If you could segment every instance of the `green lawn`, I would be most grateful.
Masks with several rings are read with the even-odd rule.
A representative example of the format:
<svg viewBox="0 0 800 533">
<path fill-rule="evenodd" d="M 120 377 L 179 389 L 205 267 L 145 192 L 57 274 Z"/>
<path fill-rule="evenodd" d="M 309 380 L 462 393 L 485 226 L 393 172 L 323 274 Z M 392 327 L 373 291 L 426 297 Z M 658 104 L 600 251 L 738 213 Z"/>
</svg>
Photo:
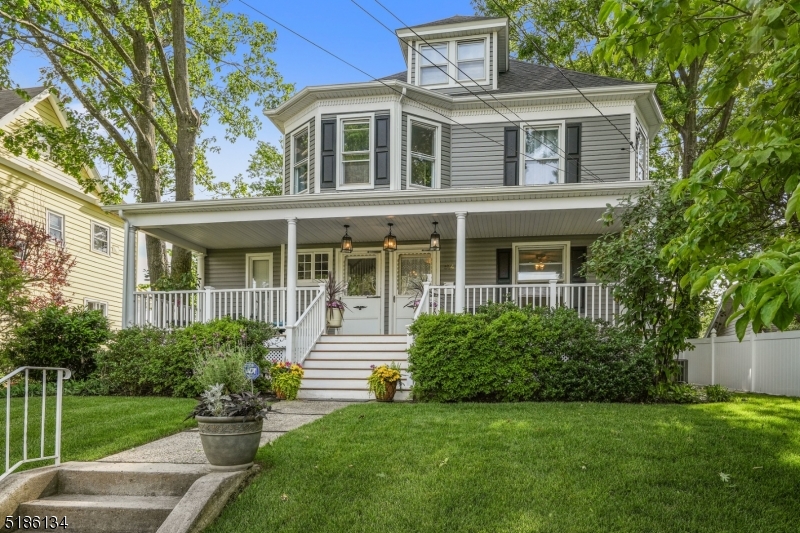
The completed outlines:
<svg viewBox="0 0 800 533">
<path fill-rule="evenodd" d="M 346 408 L 288 434 L 260 450 L 258 459 L 265 469 L 207 531 L 211 533 L 286 532 L 532 532 L 797 532 L 800 510 L 800 400 L 751 395 L 735 403 L 703 405 L 535 404 L 362 404 Z"/>
<path fill-rule="evenodd" d="M 83 397 L 65 396 L 63 400 L 62 445 L 62 461 L 86 461 L 95 460 L 180 431 L 195 424 L 193 420 L 181 422 L 197 403 L 191 399 L 139 397 Z M 21 458 L 23 438 L 23 399 L 12 398 L 12 442 L 11 460 L 12 464 Z M 29 456 L 39 456 L 41 398 L 31 398 L 29 405 L 29 423 L 28 444 Z M 50 396 L 47 400 L 46 454 L 52 454 L 54 447 L 55 398 Z M 3 394 L 0 412 L 0 450 L 5 450 L 5 398 Z M 42 466 L 34 463 L 20 469 Z"/>
</svg>

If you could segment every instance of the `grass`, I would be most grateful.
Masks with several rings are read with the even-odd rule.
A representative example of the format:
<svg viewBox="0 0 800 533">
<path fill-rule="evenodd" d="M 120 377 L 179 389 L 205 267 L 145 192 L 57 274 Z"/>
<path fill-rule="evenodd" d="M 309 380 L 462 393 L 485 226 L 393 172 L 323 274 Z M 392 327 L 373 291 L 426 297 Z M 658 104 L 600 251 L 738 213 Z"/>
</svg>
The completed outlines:
<svg viewBox="0 0 800 533">
<path fill-rule="evenodd" d="M 194 425 L 194 421 L 181 422 L 197 403 L 192 399 L 142 397 L 91 397 L 65 396 L 63 400 L 62 443 L 62 461 L 92 461 L 177 432 Z M 11 464 L 22 458 L 23 440 L 23 399 L 12 397 L 11 438 Z M 41 403 L 40 398 L 30 398 L 29 409 L 28 456 L 39 456 Z M 51 395 L 46 404 L 47 421 L 45 454 L 52 454 L 54 449 L 55 400 Z M 5 450 L 5 395 L 0 413 L 0 450 Z M 42 465 L 42 462 L 24 465 L 20 470 Z"/>
<path fill-rule="evenodd" d="M 265 469 L 245 491 L 225 509 L 207 533 L 292 532 L 370 532 L 392 530 L 405 532 L 720 532 L 725 531 L 796 532 L 800 501 L 800 400 L 749 395 L 734 403 L 695 405 L 547 404 L 364 404 L 348 407 L 292 432 L 260 450 L 257 459 Z"/>
</svg>

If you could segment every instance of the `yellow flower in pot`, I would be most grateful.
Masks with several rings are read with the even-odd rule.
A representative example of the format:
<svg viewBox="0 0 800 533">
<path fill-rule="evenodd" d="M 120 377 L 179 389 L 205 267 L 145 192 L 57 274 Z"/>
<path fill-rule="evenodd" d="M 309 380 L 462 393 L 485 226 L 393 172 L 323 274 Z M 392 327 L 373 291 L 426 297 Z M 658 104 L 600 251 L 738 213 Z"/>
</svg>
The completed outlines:
<svg viewBox="0 0 800 533">
<path fill-rule="evenodd" d="M 285 399 L 292 400 L 296 399 L 304 374 L 304 370 L 301 365 L 296 363 L 285 362 L 283 363 L 276 363 L 271 366 L 269 372 L 273 391 L 278 399 Z"/>
<path fill-rule="evenodd" d="M 378 401 L 392 402 L 398 386 L 402 389 L 402 379 L 400 366 L 393 361 L 390 365 L 381 365 L 379 366 L 371 365 L 372 372 L 368 379 L 369 392 L 375 395 Z"/>
</svg>

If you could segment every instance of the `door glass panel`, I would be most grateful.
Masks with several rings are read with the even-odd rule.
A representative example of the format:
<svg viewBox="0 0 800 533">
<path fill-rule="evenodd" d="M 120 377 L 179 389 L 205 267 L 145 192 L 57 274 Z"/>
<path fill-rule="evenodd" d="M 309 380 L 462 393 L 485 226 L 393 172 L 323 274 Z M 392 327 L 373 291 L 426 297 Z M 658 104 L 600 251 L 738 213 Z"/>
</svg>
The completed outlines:
<svg viewBox="0 0 800 533">
<path fill-rule="evenodd" d="M 347 296 L 373 296 L 377 295 L 377 257 L 372 257 L 360 258 L 358 257 L 346 258 Z"/>
<path fill-rule="evenodd" d="M 253 259 L 251 262 L 251 277 L 250 284 L 251 288 L 268 288 L 270 285 L 270 261 L 267 259 Z"/>
<path fill-rule="evenodd" d="M 431 254 L 425 254 L 423 255 L 400 255 L 398 259 L 398 280 L 397 295 L 413 295 L 422 289 L 422 284 L 428 280 L 431 273 Z"/>
</svg>

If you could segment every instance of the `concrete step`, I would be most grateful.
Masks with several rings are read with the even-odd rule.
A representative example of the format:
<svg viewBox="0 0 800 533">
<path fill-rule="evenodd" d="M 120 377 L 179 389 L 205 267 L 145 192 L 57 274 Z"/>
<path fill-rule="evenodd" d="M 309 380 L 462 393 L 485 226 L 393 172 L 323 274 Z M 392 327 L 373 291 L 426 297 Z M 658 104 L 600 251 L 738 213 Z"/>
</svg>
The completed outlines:
<svg viewBox="0 0 800 533">
<path fill-rule="evenodd" d="M 374 396 L 368 394 L 368 390 L 328 389 L 319 390 L 317 389 L 301 389 L 298 394 L 298 399 L 317 400 L 338 400 L 361 401 L 375 400 Z M 410 393 L 407 389 L 403 391 L 397 391 L 395 395 L 395 401 L 406 401 L 410 399 Z"/>
<path fill-rule="evenodd" d="M 331 343 L 318 341 L 312 351 L 326 351 L 349 352 L 361 352 L 368 351 L 381 352 L 385 351 L 396 352 L 405 352 L 407 349 L 407 345 L 405 342 L 399 343 L 336 343 Z"/>
<path fill-rule="evenodd" d="M 365 359 L 306 359 L 303 365 L 307 376 L 309 370 L 340 369 L 350 369 L 359 370 L 370 369 L 370 365 L 375 365 L 377 366 L 394 362 L 400 365 L 401 369 L 406 369 L 409 363 L 404 359 L 400 360 L 396 359 L 385 359 L 384 358 L 371 360 Z"/>
<path fill-rule="evenodd" d="M 372 343 L 407 343 L 407 335 L 322 335 L 319 342 L 345 344 Z"/>
<path fill-rule="evenodd" d="M 307 380 L 326 379 L 353 379 L 362 380 L 365 384 L 372 371 L 369 367 L 360 369 L 344 368 L 346 369 L 310 369 L 306 367 L 303 381 Z"/>
<path fill-rule="evenodd" d="M 395 361 L 399 362 L 408 360 L 406 351 L 351 351 L 347 352 L 343 351 L 333 351 L 321 350 L 314 348 L 306 358 L 306 362 L 312 360 L 363 360 L 370 361 L 374 360 L 381 361 Z"/>
<path fill-rule="evenodd" d="M 65 517 L 68 525 L 67 531 L 75 531 L 81 533 L 155 533 L 180 500 L 179 496 L 159 496 L 155 497 L 137 496 L 123 496 L 76 494 L 59 494 L 21 503 L 16 514 L 20 516 L 48 516 Z"/>
<path fill-rule="evenodd" d="M 321 390 L 325 389 L 338 390 L 344 389 L 357 390 L 368 390 L 368 385 L 365 376 L 363 379 L 350 377 L 350 375 L 346 377 L 303 378 L 300 390 L 309 389 L 314 389 Z M 403 387 L 407 389 L 410 382 L 411 382 L 408 376 L 404 373 L 403 380 Z"/>
<path fill-rule="evenodd" d="M 58 472 L 58 493 L 65 494 L 135 496 L 182 496 L 196 480 L 211 471 L 204 465 L 153 463 L 134 463 L 68 462 Z"/>
</svg>

